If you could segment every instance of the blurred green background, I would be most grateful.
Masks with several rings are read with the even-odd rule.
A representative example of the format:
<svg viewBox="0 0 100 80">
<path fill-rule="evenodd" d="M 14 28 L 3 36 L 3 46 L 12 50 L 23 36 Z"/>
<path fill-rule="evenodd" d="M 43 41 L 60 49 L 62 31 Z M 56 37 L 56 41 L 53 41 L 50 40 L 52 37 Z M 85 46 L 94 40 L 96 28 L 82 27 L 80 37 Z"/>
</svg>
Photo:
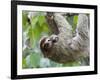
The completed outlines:
<svg viewBox="0 0 100 80">
<path fill-rule="evenodd" d="M 23 42 L 22 45 L 23 48 L 22 53 L 22 67 L 23 69 L 32 68 L 40 68 L 55 67 L 59 67 L 74 66 L 79 66 L 80 64 L 80 62 L 72 62 L 64 64 L 60 64 L 52 61 L 46 58 L 44 58 L 42 53 L 39 47 L 39 39 L 40 41 L 41 37 L 46 36 L 50 36 L 48 35 L 52 34 L 50 30 L 46 21 L 45 16 L 46 12 L 37 12 L 27 11 L 23 11 L 22 14 L 22 27 L 23 33 L 21 34 L 23 34 L 22 38 L 23 36 L 22 41 Z M 66 18 L 71 25 L 72 25 L 73 31 L 74 33 L 76 28 L 78 17 L 78 15 L 70 15 L 66 17 Z"/>
</svg>

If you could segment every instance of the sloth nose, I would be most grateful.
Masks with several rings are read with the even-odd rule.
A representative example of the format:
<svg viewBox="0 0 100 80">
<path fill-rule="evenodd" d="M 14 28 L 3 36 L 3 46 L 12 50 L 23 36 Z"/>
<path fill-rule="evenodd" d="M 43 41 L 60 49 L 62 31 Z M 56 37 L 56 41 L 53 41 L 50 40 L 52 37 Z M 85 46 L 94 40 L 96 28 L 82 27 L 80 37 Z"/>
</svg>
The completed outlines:
<svg viewBox="0 0 100 80">
<path fill-rule="evenodd" d="M 46 48 L 50 47 L 49 46 L 49 43 L 47 43 L 43 46 Z"/>
</svg>

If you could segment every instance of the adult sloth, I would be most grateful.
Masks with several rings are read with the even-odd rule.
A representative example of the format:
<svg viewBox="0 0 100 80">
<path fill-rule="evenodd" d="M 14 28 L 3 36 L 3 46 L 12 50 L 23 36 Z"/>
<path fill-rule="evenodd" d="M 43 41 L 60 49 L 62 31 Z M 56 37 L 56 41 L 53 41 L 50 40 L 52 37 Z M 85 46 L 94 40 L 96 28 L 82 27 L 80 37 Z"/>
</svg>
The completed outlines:
<svg viewBox="0 0 100 80">
<path fill-rule="evenodd" d="M 40 47 L 42 52 L 44 56 L 45 57 L 46 57 L 56 62 L 61 63 L 65 63 L 74 61 L 79 60 L 82 58 L 86 58 L 88 57 L 89 59 L 89 25 L 88 16 L 85 14 L 79 14 L 78 17 L 78 22 L 76 30 L 76 34 L 73 38 L 72 27 L 65 18 L 65 17 L 61 15 L 63 14 L 57 13 L 47 13 L 47 17 L 46 15 L 47 20 L 52 32 L 54 33 L 51 36 L 47 37 L 43 37 L 40 41 Z"/>
</svg>

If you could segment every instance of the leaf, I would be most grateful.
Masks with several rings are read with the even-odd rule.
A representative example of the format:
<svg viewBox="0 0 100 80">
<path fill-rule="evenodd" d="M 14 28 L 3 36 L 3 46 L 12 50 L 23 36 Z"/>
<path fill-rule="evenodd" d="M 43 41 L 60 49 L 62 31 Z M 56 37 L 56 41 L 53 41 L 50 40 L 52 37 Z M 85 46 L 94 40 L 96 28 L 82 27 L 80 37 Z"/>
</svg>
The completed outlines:
<svg viewBox="0 0 100 80">
<path fill-rule="evenodd" d="M 30 41 L 30 47 L 33 48 L 34 44 L 34 33 L 32 29 L 32 28 L 31 26 L 28 32 L 28 36 Z"/>
<path fill-rule="evenodd" d="M 27 19 L 27 13 L 26 12 L 22 12 L 22 27 L 24 32 L 28 27 L 28 23 L 27 21 L 28 17 Z"/>
<path fill-rule="evenodd" d="M 25 65 L 26 63 L 25 68 L 39 68 L 40 58 L 40 54 L 38 53 L 32 52 L 34 53 L 32 53 L 25 58 L 26 62 L 25 61 Z M 23 64 L 24 64 L 24 63 L 23 62 Z"/>
<path fill-rule="evenodd" d="M 22 59 L 22 68 L 26 68 L 27 67 L 26 60 L 27 59 Z"/>
<path fill-rule="evenodd" d="M 68 16 L 67 19 L 70 25 L 73 25 L 73 16 Z"/>
<path fill-rule="evenodd" d="M 37 53 L 32 53 L 30 56 L 30 63 L 31 63 L 33 68 L 39 67 L 40 57 L 41 56 Z"/>
<path fill-rule="evenodd" d="M 47 58 L 42 58 L 41 56 L 40 62 L 40 66 L 41 68 L 50 67 L 50 60 Z"/>
<path fill-rule="evenodd" d="M 62 67 L 62 64 L 54 62 L 55 61 L 50 61 L 51 67 Z"/>
<path fill-rule="evenodd" d="M 38 16 L 33 16 L 31 20 L 31 21 L 32 26 L 31 24 L 32 28 L 35 28 L 39 18 Z"/>
<path fill-rule="evenodd" d="M 51 32 L 50 31 L 50 30 L 47 24 L 45 23 L 41 26 L 43 26 L 43 31 L 47 33 Z"/>
<path fill-rule="evenodd" d="M 39 20 L 38 18 L 39 22 L 38 20 L 40 26 L 42 26 L 43 23 L 44 25 L 45 21 L 45 17 L 43 16 L 39 16 Z"/>
<path fill-rule="evenodd" d="M 25 58 L 27 67 L 25 68 L 32 68 L 32 64 L 30 62 L 30 55 L 29 55 Z"/>
<path fill-rule="evenodd" d="M 76 14 L 73 19 L 73 24 L 72 28 L 73 26 L 73 31 L 75 31 L 77 25 L 78 17 Z"/>
<path fill-rule="evenodd" d="M 22 15 L 22 25 L 25 26 L 27 22 L 27 14 L 23 12 Z"/>
<path fill-rule="evenodd" d="M 64 67 L 68 66 L 72 67 L 70 66 L 80 66 L 80 63 L 77 61 L 73 61 L 75 62 L 69 62 L 65 64 L 63 64 Z"/>
</svg>

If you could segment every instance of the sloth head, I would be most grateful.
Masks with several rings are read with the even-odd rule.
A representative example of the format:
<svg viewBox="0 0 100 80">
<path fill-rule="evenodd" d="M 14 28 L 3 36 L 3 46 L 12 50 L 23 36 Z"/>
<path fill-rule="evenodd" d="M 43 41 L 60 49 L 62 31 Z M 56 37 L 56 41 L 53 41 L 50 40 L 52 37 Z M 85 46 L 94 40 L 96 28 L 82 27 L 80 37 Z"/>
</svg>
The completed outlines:
<svg viewBox="0 0 100 80">
<path fill-rule="evenodd" d="M 58 37 L 55 35 L 53 35 L 49 37 L 43 37 L 40 41 L 40 48 L 41 50 L 44 54 L 45 56 L 45 52 L 47 55 L 48 51 L 49 53 L 55 43 L 58 41 Z"/>
<path fill-rule="evenodd" d="M 44 37 L 40 42 L 40 48 L 46 50 L 51 48 L 52 46 L 52 42 L 48 37 Z"/>
</svg>

